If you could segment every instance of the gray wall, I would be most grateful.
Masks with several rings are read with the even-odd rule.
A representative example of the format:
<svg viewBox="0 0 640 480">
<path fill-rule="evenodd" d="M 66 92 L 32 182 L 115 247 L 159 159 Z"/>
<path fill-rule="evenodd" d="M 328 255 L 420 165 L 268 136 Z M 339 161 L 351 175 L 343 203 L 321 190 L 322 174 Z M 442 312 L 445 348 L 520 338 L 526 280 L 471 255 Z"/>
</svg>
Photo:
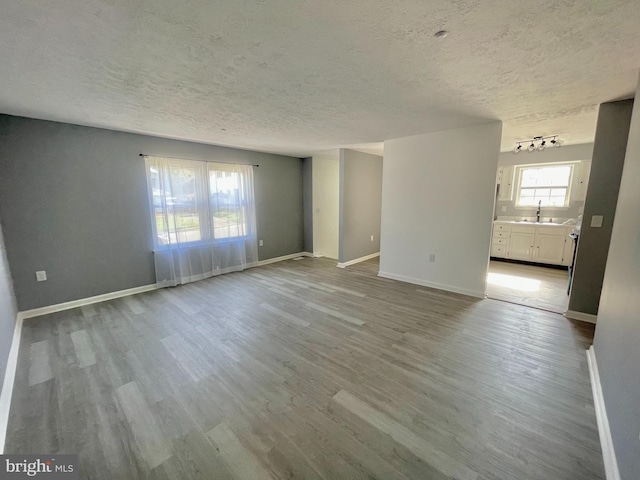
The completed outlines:
<svg viewBox="0 0 640 480">
<path fill-rule="evenodd" d="M 382 192 L 382 157 L 346 149 L 341 149 L 340 154 L 339 251 L 339 262 L 344 263 L 380 251 L 380 239 Z M 375 237 L 371 242 L 371 235 Z"/>
<path fill-rule="evenodd" d="M 602 104 L 599 110 L 593 153 L 591 171 L 586 199 L 569 304 L 569 310 L 597 315 L 599 301 L 616 210 L 616 206 L 625 157 L 633 104 L 633 100 L 622 101 Z M 592 215 L 604 215 L 604 222 L 602 228 L 592 228 L 590 224 Z"/>
<path fill-rule="evenodd" d="M 307 158 L 303 159 L 302 167 L 303 201 L 304 233 L 304 251 L 306 252 L 313 253 L 313 171 L 313 160 L 312 156 Z"/>
<path fill-rule="evenodd" d="M 602 292 L 594 341 L 594 345 L 606 407 L 619 468 L 622 480 L 636 480 L 640 470 L 640 309 L 640 102 L 635 102 L 626 155 Z M 640 83 L 635 97 L 640 99 Z"/>
<path fill-rule="evenodd" d="M 303 251 L 302 160 L 295 158 L 52 122 L 0 115 L 0 216 L 3 220 L 6 245 L 19 309 L 25 310 L 134 287 L 155 283 L 150 216 L 144 162 L 141 153 L 184 158 L 261 165 L 254 169 L 258 236 L 265 243 L 258 251 L 261 260 Z M 36 270 L 47 270 L 48 282 L 35 282 Z"/>
<path fill-rule="evenodd" d="M 2 389 L 8 358 L 13 337 L 17 311 L 12 282 L 3 239 L 2 229 L 0 227 L 0 390 Z M 0 225 L 3 223 L 0 218 Z"/>
</svg>

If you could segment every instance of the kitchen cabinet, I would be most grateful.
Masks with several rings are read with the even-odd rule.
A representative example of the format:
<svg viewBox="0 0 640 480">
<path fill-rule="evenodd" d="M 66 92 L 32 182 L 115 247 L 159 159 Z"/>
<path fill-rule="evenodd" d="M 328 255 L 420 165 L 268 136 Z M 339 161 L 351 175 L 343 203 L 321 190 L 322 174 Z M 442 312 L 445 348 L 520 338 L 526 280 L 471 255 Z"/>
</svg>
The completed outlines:
<svg viewBox="0 0 640 480">
<path fill-rule="evenodd" d="M 533 252 L 533 261 L 540 263 L 545 263 L 549 264 L 562 265 L 565 247 L 565 243 L 571 240 L 568 236 L 564 234 L 564 229 L 560 229 L 553 227 L 546 228 L 542 227 L 538 227 L 535 236 Z"/>
<path fill-rule="evenodd" d="M 528 261 L 532 261 L 535 241 L 535 231 L 530 232 L 513 232 L 510 237 L 508 249 L 507 250 L 508 254 L 507 258 L 512 259 Z"/>
<path fill-rule="evenodd" d="M 590 175 L 591 161 L 582 161 L 579 165 L 579 171 L 575 177 L 577 181 L 577 184 L 575 190 L 575 197 L 571 200 L 581 201 L 585 201 L 586 197 L 588 184 Z"/>
<path fill-rule="evenodd" d="M 568 235 L 573 230 L 574 226 L 554 225 L 526 224 L 520 222 L 494 222 L 491 250 L 492 257 L 555 265 L 570 265 L 573 253 L 574 243 Z"/>
<path fill-rule="evenodd" d="M 498 170 L 498 175 L 497 182 L 499 186 L 498 200 L 503 201 L 508 201 L 512 199 L 513 190 L 514 172 L 514 166 L 501 166 Z"/>
</svg>

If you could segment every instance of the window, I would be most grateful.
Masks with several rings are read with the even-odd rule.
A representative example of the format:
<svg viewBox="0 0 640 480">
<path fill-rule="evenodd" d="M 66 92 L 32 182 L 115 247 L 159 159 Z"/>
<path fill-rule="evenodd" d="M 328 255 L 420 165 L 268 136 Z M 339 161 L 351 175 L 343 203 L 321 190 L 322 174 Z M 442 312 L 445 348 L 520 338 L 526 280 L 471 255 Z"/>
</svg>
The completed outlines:
<svg viewBox="0 0 640 480">
<path fill-rule="evenodd" d="M 163 287 L 187 283 L 234 271 L 239 271 L 256 264 L 258 258 L 252 166 L 225 164 L 146 156 L 145 160 L 152 221 L 156 285 Z"/>
<path fill-rule="evenodd" d="M 197 242 L 204 243 L 246 237 L 250 231 L 248 209 L 252 201 L 252 185 L 249 193 L 249 182 L 253 176 L 246 172 L 252 168 L 247 166 L 151 157 L 146 157 L 149 191 L 151 200 L 154 234 L 154 244 L 156 248 Z"/>
<path fill-rule="evenodd" d="M 527 207 L 538 206 L 539 202 L 542 206 L 551 207 L 568 207 L 571 182 L 574 168 L 572 164 L 563 164 L 561 165 L 527 166 L 519 167 L 519 186 L 516 201 L 516 206 Z"/>
</svg>

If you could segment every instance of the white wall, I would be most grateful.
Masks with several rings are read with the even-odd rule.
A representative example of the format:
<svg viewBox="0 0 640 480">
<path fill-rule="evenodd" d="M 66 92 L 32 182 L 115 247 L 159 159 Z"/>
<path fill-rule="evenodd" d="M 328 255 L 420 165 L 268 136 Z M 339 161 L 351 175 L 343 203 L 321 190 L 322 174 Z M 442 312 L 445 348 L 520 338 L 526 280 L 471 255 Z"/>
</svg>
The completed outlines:
<svg viewBox="0 0 640 480">
<path fill-rule="evenodd" d="M 516 155 L 510 152 L 500 152 L 498 164 L 501 166 L 506 165 L 513 165 L 564 162 L 591 160 L 593 153 L 594 143 L 587 144 L 571 145 L 559 147 L 547 148 L 541 152 L 522 152 Z"/>
<path fill-rule="evenodd" d="M 313 229 L 313 253 L 338 260 L 339 237 L 339 150 L 336 153 L 313 157 L 312 165 Z"/>
<path fill-rule="evenodd" d="M 384 148 L 380 275 L 386 277 L 480 297 L 485 294 L 495 193 L 495 177 L 500 147 L 502 122 L 493 122 L 487 124 L 386 141 Z M 436 254 L 435 262 L 429 263 L 429 254 Z"/>
</svg>

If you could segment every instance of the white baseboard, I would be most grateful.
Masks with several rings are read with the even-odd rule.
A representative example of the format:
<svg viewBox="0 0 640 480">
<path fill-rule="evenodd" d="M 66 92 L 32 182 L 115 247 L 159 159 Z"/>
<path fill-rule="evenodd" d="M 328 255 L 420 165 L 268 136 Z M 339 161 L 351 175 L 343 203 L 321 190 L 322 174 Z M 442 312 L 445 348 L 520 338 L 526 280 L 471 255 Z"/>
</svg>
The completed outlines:
<svg viewBox="0 0 640 480">
<path fill-rule="evenodd" d="M 104 294 L 52 305 L 24 311 L 18 312 L 18 318 L 22 320 L 48 314 L 105 301 L 150 291 L 157 289 L 157 284 L 152 284 Z"/>
<path fill-rule="evenodd" d="M 9 414 L 16 372 L 21 336 L 23 322 L 21 317 L 17 317 L 12 341 L 8 358 L 2 389 L 0 393 L 0 454 L 4 453 L 5 444 L 9 418 Z"/>
<path fill-rule="evenodd" d="M 476 291 L 459 288 L 454 286 L 425 281 L 425 280 L 415 278 L 381 271 L 379 271 L 378 276 L 391 279 L 437 289 L 451 292 L 474 297 L 485 299 L 487 295 L 482 291 Z"/>
<path fill-rule="evenodd" d="M 603 457 L 606 477 L 607 480 L 620 480 L 620 477 L 607 414 L 603 396 L 602 388 L 594 349 L 593 345 L 586 351 L 588 360 L 595 409 Z"/>
<path fill-rule="evenodd" d="M 299 257 L 314 257 L 313 253 L 305 252 L 300 252 L 298 253 L 290 254 L 278 257 L 276 257 L 260 261 L 257 262 L 255 266 L 262 266 L 274 263 L 288 260 Z"/>
<path fill-rule="evenodd" d="M 378 253 L 375 253 L 342 263 L 338 263 L 336 267 L 342 268 L 368 260 L 380 256 L 380 252 L 376 252 Z"/>
<path fill-rule="evenodd" d="M 95 296 L 52 305 L 24 311 L 18 312 L 18 318 L 22 319 L 26 319 L 92 304 L 154 290 L 159 286 L 155 284 L 142 286 L 108 293 Z M 257 262 L 250 266 L 261 266 L 302 256 L 312 257 L 313 255 L 308 252 L 301 252 Z M 234 268 L 228 271 L 236 271 Z"/>
<path fill-rule="evenodd" d="M 578 320 L 590 323 L 596 324 L 597 319 L 597 315 L 594 315 L 576 311 L 567 310 L 564 314 L 567 318 Z"/>
</svg>

